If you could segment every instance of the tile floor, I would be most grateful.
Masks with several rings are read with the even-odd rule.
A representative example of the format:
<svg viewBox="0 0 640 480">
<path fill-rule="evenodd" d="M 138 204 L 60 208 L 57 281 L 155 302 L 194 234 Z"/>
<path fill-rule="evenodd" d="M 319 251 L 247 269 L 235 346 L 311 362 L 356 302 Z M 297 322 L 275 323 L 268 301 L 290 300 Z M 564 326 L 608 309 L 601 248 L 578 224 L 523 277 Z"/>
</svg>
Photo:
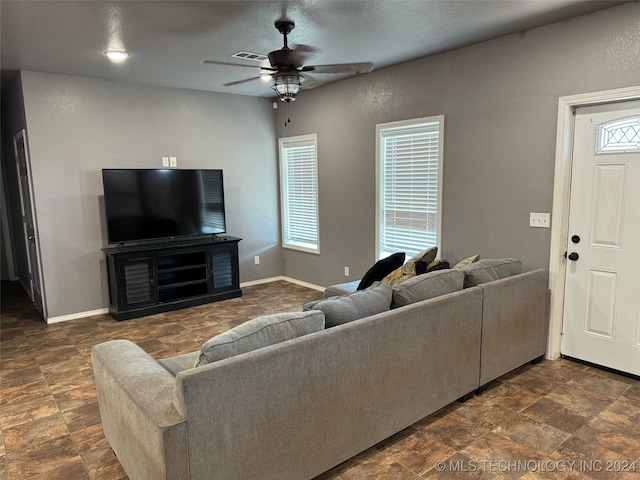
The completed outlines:
<svg viewBox="0 0 640 480">
<path fill-rule="evenodd" d="M 493 382 L 486 391 L 465 403 L 452 404 L 320 476 L 314 480 L 416 480 L 432 478 L 513 479 L 613 479 L 640 480 L 640 382 L 563 359 L 523 367 Z M 156 359 L 196 350 L 204 340 L 246 320 L 265 313 L 299 309 L 301 304 L 320 297 L 318 292 L 282 281 L 244 288 L 242 298 L 118 323 L 106 315 L 47 325 L 40 320 L 19 286 L 3 282 L 0 329 L 0 480 L 46 480 L 128 479 L 102 433 L 89 353 L 93 344 L 120 337 L 136 341 Z"/>
</svg>

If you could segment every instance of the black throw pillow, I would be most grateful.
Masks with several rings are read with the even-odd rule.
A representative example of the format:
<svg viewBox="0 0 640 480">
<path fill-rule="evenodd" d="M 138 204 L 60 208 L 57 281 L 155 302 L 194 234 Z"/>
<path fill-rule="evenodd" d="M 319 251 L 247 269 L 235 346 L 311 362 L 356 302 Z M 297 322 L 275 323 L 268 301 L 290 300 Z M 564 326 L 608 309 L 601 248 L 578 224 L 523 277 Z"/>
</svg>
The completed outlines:
<svg viewBox="0 0 640 480">
<path fill-rule="evenodd" d="M 428 272 L 428 265 L 426 262 L 422 261 L 416 261 L 415 264 L 416 271 L 416 275 L 420 275 Z"/>
<path fill-rule="evenodd" d="M 446 269 L 450 269 L 450 264 L 447 260 L 441 259 L 440 259 L 431 263 L 428 267 L 426 271 L 429 272 Z"/>
<path fill-rule="evenodd" d="M 403 265 L 405 258 L 405 252 L 398 252 L 378 261 L 366 272 L 356 290 L 366 289 L 375 282 L 381 280 L 393 271 Z"/>
</svg>

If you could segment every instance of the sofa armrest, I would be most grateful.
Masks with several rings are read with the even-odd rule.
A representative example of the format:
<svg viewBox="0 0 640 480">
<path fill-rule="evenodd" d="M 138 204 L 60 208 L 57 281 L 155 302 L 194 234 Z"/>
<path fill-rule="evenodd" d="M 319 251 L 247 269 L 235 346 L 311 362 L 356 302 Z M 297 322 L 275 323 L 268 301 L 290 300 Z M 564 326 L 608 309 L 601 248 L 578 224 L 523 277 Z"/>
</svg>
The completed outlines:
<svg viewBox="0 0 640 480">
<path fill-rule="evenodd" d="M 176 410 L 173 400 L 175 378 L 155 360 L 136 344 L 127 340 L 113 340 L 94 346 L 91 353 L 99 407 L 104 433 L 126 472 L 131 480 L 156 479 L 188 479 L 186 424 L 183 416 Z"/>
<path fill-rule="evenodd" d="M 479 285 L 483 292 L 483 308 L 480 382 L 481 386 L 526 363 L 545 355 L 548 318 L 549 291 L 547 287 L 547 270 L 538 269 Z"/>
</svg>

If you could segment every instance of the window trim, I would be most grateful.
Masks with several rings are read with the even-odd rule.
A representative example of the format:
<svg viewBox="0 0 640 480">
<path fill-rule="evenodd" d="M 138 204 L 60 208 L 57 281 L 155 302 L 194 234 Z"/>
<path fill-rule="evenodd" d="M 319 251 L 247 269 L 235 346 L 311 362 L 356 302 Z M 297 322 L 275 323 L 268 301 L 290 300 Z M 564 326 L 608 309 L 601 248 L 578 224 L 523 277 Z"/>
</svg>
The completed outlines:
<svg viewBox="0 0 640 480">
<path fill-rule="evenodd" d="M 281 221 L 281 246 L 284 248 L 320 255 L 319 204 L 318 167 L 318 154 L 317 133 L 309 134 L 288 137 L 281 137 L 278 142 L 279 150 L 280 207 Z M 315 150 L 315 199 L 316 221 L 315 227 L 316 231 L 316 247 L 314 248 L 302 245 L 287 242 L 286 229 L 285 199 L 287 196 L 285 177 L 284 158 L 283 151 L 288 147 L 296 143 L 313 143 Z"/>
<path fill-rule="evenodd" d="M 375 149 L 376 163 L 376 176 L 375 193 L 376 197 L 375 208 L 375 252 L 376 260 L 381 259 L 381 244 L 380 239 L 381 217 L 382 211 L 380 203 L 381 203 L 380 186 L 381 188 L 382 144 L 383 138 L 382 133 L 389 130 L 415 127 L 424 124 L 433 123 L 437 123 L 439 132 L 438 147 L 438 190 L 437 195 L 438 209 L 436 219 L 436 245 L 441 251 L 442 225 L 442 216 L 443 204 L 442 200 L 443 182 L 444 135 L 444 115 L 436 115 L 438 116 L 423 117 L 379 124 L 376 125 L 376 145 Z"/>
</svg>

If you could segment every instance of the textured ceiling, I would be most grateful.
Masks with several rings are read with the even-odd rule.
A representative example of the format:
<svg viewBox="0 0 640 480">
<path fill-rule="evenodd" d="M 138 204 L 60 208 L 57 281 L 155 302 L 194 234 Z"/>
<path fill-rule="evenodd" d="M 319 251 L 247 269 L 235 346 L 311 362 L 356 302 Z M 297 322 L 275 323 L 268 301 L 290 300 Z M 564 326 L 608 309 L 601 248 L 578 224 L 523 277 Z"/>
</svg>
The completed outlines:
<svg viewBox="0 0 640 480">
<path fill-rule="evenodd" d="M 313 52 L 306 63 L 321 64 L 372 62 L 377 69 L 548 24 L 617 5 L 623 1 L 568 0 L 350 0 L 246 1 L 61 1 L 2 0 L 0 4 L 1 26 L 1 65 L 3 72 L 3 89 L 18 69 L 88 76 L 147 84 L 271 97 L 272 92 L 268 83 L 258 80 L 231 86 L 223 84 L 258 75 L 260 64 L 230 57 L 238 51 L 266 54 L 282 47 L 282 37 L 274 27 L 274 20 L 285 17 L 295 21 L 296 26 L 289 38 L 290 46 L 301 45 Z M 102 53 L 109 48 L 123 48 L 130 52 L 130 58 L 122 64 L 113 64 Z M 254 68 L 201 64 L 205 59 L 223 62 L 237 62 Z M 336 74 L 316 74 L 315 78 L 321 82 L 335 81 L 344 77 Z"/>
</svg>

